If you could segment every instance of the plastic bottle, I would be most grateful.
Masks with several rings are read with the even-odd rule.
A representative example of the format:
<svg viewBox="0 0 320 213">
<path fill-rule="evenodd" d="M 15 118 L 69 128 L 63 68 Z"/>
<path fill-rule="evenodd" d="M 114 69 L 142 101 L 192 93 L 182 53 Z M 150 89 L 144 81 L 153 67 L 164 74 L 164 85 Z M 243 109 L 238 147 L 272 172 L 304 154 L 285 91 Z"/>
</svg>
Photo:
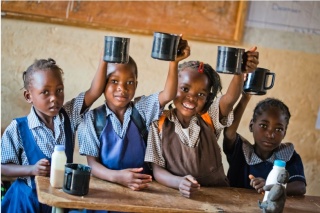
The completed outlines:
<svg viewBox="0 0 320 213">
<path fill-rule="evenodd" d="M 55 145 L 54 151 L 52 155 L 51 162 L 50 182 L 51 186 L 55 188 L 62 188 L 64 179 L 64 173 L 66 161 L 65 146 L 63 145 Z"/>
<path fill-rule="evenodd" d="M 278 175 L 281 170 L 285 170 L 286 162 L 281 160 L 275 160 L 274 163 L 273 168 L 268 175 L 265 185 L 275 184 L 277 183 L 277 179 Z M 263 201 L 266 201 L 268 196 L 269 191 L 266 191 L 264 196 Z"/>
</svg>

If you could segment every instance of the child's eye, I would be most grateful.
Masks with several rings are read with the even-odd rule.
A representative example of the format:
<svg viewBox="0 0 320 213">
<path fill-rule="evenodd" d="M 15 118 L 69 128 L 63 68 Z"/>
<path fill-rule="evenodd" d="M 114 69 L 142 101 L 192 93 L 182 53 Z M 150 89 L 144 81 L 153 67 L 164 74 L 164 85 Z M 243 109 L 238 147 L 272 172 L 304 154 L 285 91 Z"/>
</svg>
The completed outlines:
<svg viewBox="0 0 320 213">
<path fill-rule="evenodd" d="M 63 93 L 63 89 L 58 89 L 57 92 L 59 93 Z"/>
<path fill-rule="evenodd" d="M 111 83 L 115 84 L 119 82 L 116 80 L 111 80 Z"/>
<path fill-rule="evenodd" d="M 181 87 L 181 90 L 184 92 L 188 92 L 189 91 L 188 88 L 184 87 Z"/>
<path fill-rule="evenodd" d="M 42 92 L 42 94 L 47 95 L 50 93 L 46 90 Z"/>
<path fill-rule="evenodd" d="M 134 81 L 128 81 L 127 84 L 129 85 L 133 85 L 134 83 Z"/>
<path fill-rule="evenodd" d="M 198 96 L 201 97 L 206 97 L 206 94 L 203 93 L 199 93 Z"/>
<path fill-rule="evenodd" d="M 268 127 L 264 124 L 259 124 L 260 127 L 266 129 Z"/>
<path fill-rule="evenodd" d="M 283 132 L 283 128 L 276 128 L 276 132 Z"/>
</svg>

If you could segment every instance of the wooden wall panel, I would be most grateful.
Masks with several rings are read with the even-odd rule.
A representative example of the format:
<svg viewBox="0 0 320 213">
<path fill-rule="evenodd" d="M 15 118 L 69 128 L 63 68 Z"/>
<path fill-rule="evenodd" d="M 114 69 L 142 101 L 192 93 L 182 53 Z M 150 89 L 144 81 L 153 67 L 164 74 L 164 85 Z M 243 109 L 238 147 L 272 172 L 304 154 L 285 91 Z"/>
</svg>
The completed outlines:
<svg viewBox="0 0 320 213">
<path fill-rule="evenodd" d="M 245 1 L 146 1 L 1 1 L 2 18 L 14 18 L 55 23 L 85 27 L 89 27 L 133 33 L 151 34 L 155 31 L 183 34 L 185 38 L 197 40 L 235 44 L 241 42 L 242 37 L 247 4 Z"/>
</svg>

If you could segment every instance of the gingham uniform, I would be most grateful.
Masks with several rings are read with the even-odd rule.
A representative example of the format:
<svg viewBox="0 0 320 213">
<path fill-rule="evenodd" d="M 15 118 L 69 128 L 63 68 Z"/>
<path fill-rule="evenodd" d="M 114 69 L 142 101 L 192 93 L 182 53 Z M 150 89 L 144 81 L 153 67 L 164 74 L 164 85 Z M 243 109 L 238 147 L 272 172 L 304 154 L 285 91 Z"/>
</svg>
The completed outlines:
<svg viewBox="0 0 320 213">
<path fill-rule="evenodd" d="M 78 136 L 79 142 L 79 153 L 82 155 L 92 156 L 95 157 L 99 157 L 100 142 L 95 131 L 94 124 L 94 118 L 93 109 L 85 115 L 84 120 L 79 126 Z M 159 98 L 159 93 L 156 93 L 149 96 L 142 96 L 141 99 L 134 104 L 135 108 L 137 109 L 144 120 L 145 120 L 147 128 L 149 128 L 151 122 L 158 119 L 162 111 L 160 108 Z M 124 137 L 126 133 L 130 119 L 130 117 L 132 110 L 132 106 L 128 107 L 124 115 L 124 120 L 122 124 L 114 113 L 108 108 L 106 104 L 106 115 L 109 116 L 112 124 L 112 126 L 116 133 L 120 138 Z"/>
<path fill-rule="evenodd" d="M 159 134 L 158 121 L 152 123 L 150 129 L 148 137 L 148 141 L 145 158 L 145 161 L 154 163 L 162 167 L 165 167 L 166 163 L 162 155 L 162 151 L 161 142 L 163 136 L 161 132 Z M 175 126 L 175 133 L 179 135 L 180 141 L 184 144 L 190 147 L 196 147 L 199 141 L 200 127 L 198 124 L 197 116 L 193 116 L 190 122 L 189 127 L 189 137 L 186 136 L 180 123 L 174 112 L 174 109 L 171 110 L 165 111 L 163 112 L 170 121 L 174 122 Z M 218 141 L 218 139 L 222 130 L 226 127 L 230 126 L 233 121 L 233 111 L 230 112 L 229 115 L 220 121 L 219 120 L 219 105 L 221 97 L 218 98 L 216 98 L 209 108 L 208 113 L 212 119 L 215 130 L 216 137 Z"/>
<path fill-rule="evenodd" d="M 46 127 L 44 123 L 40 120 L 36 114 L 33 105 L 27 117 L 28 121 L 28 125 L 37 144 L 42 152 L 50 159 L 54 150 L 54 146 L 59 144 L 64 146 L 65 142 L 64 119 L 62 112 L 53 118 L 54 124 L 54 132 L 50 129 Z M 10 124 L 6 129 L 2 136 L 1 141 L 1 163 L 4 164 L 11 163 L 21 165 L 29 165 L 29 163 L 26 155 L 18 128 L 16 120 L 13 120 Z M 82 116 L 80 113 L 83 104 L 84 98 L 84 93 L 80 93 L 79 96 L 66 103 L 63 107 L 67 113 L 69 117 L 71 125 L 72 135 L 72 139 L 74 145 L 75 142 L 75 133 L 78 126 L 82 120 Z M 31 181 L 30 177 L 20 177 L 27 180 L 28 185 L 31 187 Z"/>
</svg>

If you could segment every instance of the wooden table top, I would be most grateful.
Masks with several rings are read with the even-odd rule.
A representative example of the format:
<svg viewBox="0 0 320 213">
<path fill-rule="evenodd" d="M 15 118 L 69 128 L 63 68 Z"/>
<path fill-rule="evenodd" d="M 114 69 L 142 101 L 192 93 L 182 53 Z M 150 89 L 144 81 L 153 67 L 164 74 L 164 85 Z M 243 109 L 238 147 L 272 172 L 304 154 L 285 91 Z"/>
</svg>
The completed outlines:
<svg viewBox="0 0 320 213">
<path fill-rule="evenodd" d="M 131 212 L 249 212 L 261 212 L 258 206 L 258 200 L 263 200 L 263 195 L 256 193 L 256 191 L 247 189 L 226 187 L 202 187 L 200 191 L 193 197 L 189 199 L 181 196 L 177 190 L 166 187 L 154 181 L 150 184 L 148 189 L 141 191 L 134 191 L 128 188 L 92 177 L 91 176 L 89 193 L 84 196 L 76 196 L 65 193 L 62 189 L 55 189 L 50 186 L 50 181 L 48 177 L 37 176 L 35 179 L 39 201 L 48 205 L 63 208 L 122 211 Z M 316 196 L 302 196 L 300 197 L 288 197 L 286 203 L 284 211 L 289 213 L 296 212 L 320 212 L 320 197 Z"/>
</svg>

